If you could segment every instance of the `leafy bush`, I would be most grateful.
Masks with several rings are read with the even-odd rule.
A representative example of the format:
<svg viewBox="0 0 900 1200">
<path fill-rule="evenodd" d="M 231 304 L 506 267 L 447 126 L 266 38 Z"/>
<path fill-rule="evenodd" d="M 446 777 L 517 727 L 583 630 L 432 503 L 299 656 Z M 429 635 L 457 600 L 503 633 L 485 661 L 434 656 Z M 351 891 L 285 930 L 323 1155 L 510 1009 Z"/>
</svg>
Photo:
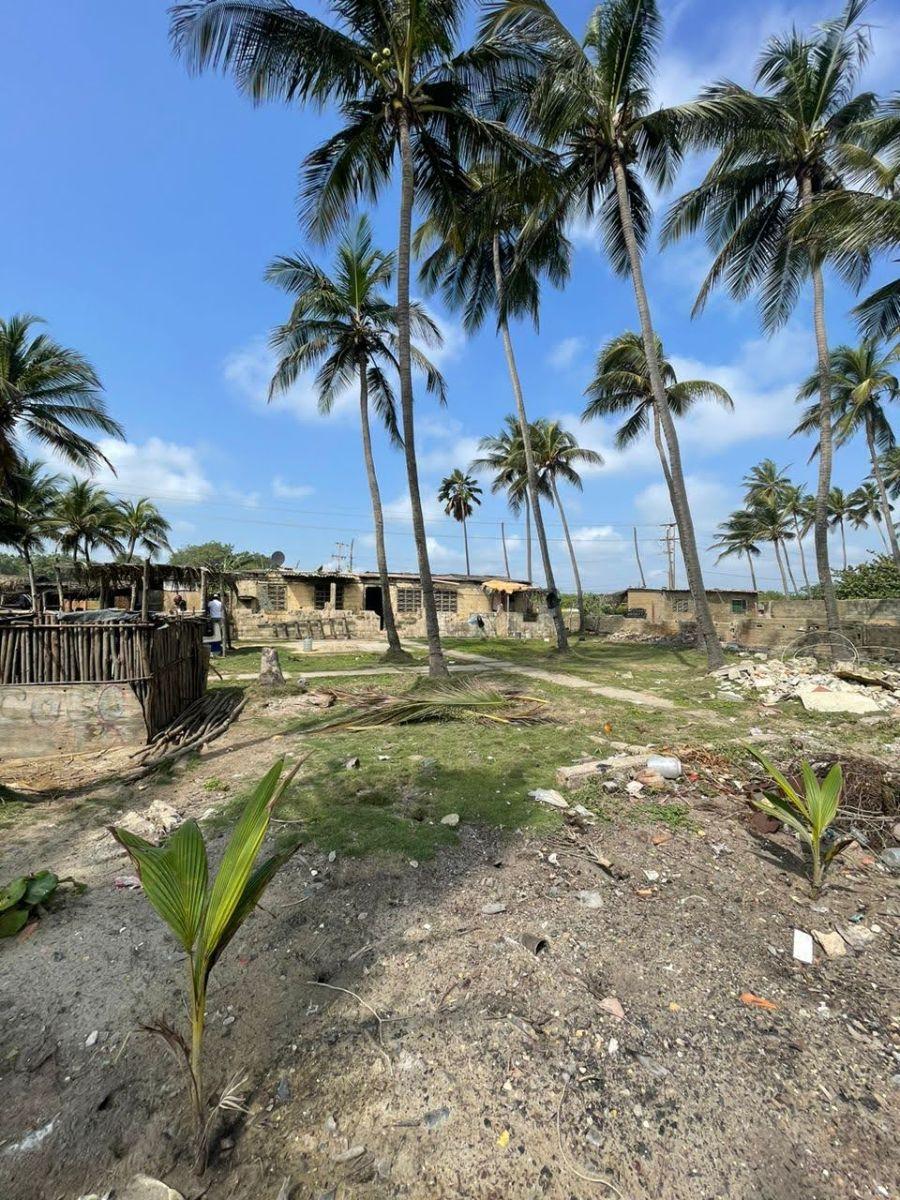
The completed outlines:
<svg viewBox="0 0 900 1200">
<path fill-rule="evenodd" d="M 21 930 L 32 915 L 36 915 L 51 902 L 60 884 L 71 883 L 78 894 L 85 890 L 85 885 L 69 877 L 61 880 L 54 872 L 46 869 L 30 875 L 16 878 L 0 889 L 0 938 L 13 936 Z"/>
<path fill-rule="evenodd" d="M 900 598 L 900 570 L 889 554 L 880 554 L 868 561 L 848 568 L 838 575 L 835 590 L 838 599 L 869 599 Z"/>
<path fill-rule="evenodd" d="M 810 849 L 812 893 L 817 895 L 821 887 L 825 868 L 852 842 L 850 838 L 834 841 L 823 851 L 822 844 L 823 836 L 835 820 L 842 796 L 843 782 L 842 770 L 839 763 L 834 763 L 821 783 L 807 762 L 799 764 L 804 792 L 798 791 L 778 769 L 760 753 L 751 747 L 752 752 L 779 788 L 778 793 L 766 793 L 765 798 L 751 801 L 756 808 L 783 823 L 793 830 Z"/>
<path fill-rule="evenodd" d="M 202 1074 L 202 1056 L 208 979 L 214 966 L 245 919 L 251 914 L 274 875 L 297 849 L 296 844 L 268 858 L 254 870 L 253 865 L 268 829 L 271 813 L 301 763 L 282 778 L 284 759 L 278 761 L 258 784 L 245 807 L 225 851 L 216 877 L 210 884 L 206 846 L 200 828 L 194 820 L 185 821 L 163 844 L 154 845 L 120 827 L 109 830 L 129 854 L 139 875 L 147 899 L 174 934 L 188 956 L 188 1002 L 191 1030 L 191 1043 L 163 1020 L 143 1027 L 162 1036 L 184 1064 L 188 1075 L 196 1148 L 195 1171 L 205 1171 L 212 1121 L 218 1108 L 237 1107 L 236 1082 L 229 1086 L 209 1115 Z"/>
</svg>

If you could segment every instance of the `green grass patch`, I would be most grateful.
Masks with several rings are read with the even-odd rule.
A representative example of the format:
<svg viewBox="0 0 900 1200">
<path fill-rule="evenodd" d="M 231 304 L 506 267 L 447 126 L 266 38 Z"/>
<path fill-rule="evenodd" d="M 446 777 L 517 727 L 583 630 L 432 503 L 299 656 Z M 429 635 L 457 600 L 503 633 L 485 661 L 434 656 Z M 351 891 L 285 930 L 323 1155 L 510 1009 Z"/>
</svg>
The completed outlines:
<svg viewBox="0 0 900 1200">
<path fill-rule="evenodd" d="M 274 647 L 278 652 L 282 671 L 287 675 L 296 675 L 312 672 L 363 669 L 382 665 L 382 653 L 378 651 L 349 651 L 333 652 L 325 651 L 308 653 L 296 652 L 276 643 Z M 210 661 L 224 677 L 259 672 L 261 645 L 249 644 L 237 647 L 224 658 L 214 658 Z M 397 664 L 401 667 L 406 666 L 419 666 L 427 663 L 427 654 L 414 654 L 414 661 L 410 664 Z"/>
</svg>

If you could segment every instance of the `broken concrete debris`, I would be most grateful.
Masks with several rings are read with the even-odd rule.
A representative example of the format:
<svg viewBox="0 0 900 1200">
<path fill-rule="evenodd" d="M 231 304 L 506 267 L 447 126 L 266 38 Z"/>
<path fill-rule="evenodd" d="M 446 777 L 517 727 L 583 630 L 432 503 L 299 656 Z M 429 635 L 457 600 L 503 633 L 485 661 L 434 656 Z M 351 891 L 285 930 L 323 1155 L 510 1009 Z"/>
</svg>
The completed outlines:
<svg viewBox="0 0 900 1200">
<path fill-rule="evenodd" d="M 566 810 L 570 807 L 567 802 L 557 790 L 538 788 L 529 792 L 529 797 L 538 802 L 562 810 Z"/>
<path fill-rule="evenodd" d="M 757 692 L 763 705 L 770 706 L 792 699 L 799 699 L 807 711 L 861 715 L 893 713 L 900 707 L 900 672 L 887 669 L 864 668 L 855 666 L 827 671 L 813 657 L 799 657 L 786 661 L 777 658 L 757 659 L 723 667 L 712 673 L 720 688 L 716 695 L 721 699 L 743 699 Z"/>
</svg>

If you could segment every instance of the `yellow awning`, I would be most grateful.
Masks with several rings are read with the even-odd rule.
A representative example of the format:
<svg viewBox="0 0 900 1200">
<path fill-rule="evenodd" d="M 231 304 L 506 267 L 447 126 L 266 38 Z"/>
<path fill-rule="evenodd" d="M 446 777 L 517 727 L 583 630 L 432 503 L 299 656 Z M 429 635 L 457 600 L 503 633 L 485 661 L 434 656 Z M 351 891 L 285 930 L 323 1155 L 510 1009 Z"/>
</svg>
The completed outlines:
<svg viewBox="0 0 900 1200">
<path fill-rule="evenodd" d="M 515 581 L 507 580 L 492 579 L 484 582 L 483 586 L 486 590 L 497 591 L 511 594 L 513 593 L 532 590 L 529 585 Z"/>
</svg>

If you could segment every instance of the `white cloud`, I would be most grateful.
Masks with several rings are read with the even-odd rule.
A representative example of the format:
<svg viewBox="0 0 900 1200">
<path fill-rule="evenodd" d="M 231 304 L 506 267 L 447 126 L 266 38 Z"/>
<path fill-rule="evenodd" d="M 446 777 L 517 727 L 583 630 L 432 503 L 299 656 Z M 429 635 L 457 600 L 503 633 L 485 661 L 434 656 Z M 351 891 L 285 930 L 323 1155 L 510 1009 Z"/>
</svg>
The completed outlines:
<svg viewBox="0 0 900 1200">
<path fill-rule="evenodd" d="M 385 519 L 394 520 L 411 520 L 412 513 L 409 493 L 407 492 L 382 505 Z M 444 517 L 443 509 L 436 499 L 426 495 L 422 495 L 422 506 L 425 519 L 429 520 L 433 519 L 438 520 Z"/>
<path fill-rule="evenodd" d="M 555 345 L 548 356 L 548 361 L 550 365 L 559 369 L 565 369 L 572 366 L 574 362 L 586 344 L 585 339 L 579 336 L 571 336 L 563 339 Z"/>
<path fill-rule="evenodd" d="M 433 536 L 426 537 L 426 543 L 430 562 L 440 565 L 441 564 L 450 565 L 464 562 L 464 555 L 462 551 L 450 548 Z"/>
<path fill-rule="evenodd" d="M 698 514 L 702 514 L 702 528 L 710 529 L 727 515 L 738 503 L 733 489 L 717 480 L 697 475 L 687 475 L 685 483 L 691 510 L 699 527 Z M 674 520 L 666 482 L 662 480 L 646 486 L 635 498 L 635 508 L 644 521 L 653 524 L 661 524 Z"/>
<path fill-rule="evenodd" d="M 115 469 L 115 473 L 102 464 L 92 477 L 97 484 L 115 494 L 128 498 L 143 496 L 166 503 L 198 503 L 212 496 L 218 490 L 206 476 L 197 449 L 152 437 L 142 444 L 101 438 L 97 446 Z"/>
<path fill-rule="evenodd" d="M 623 552 L 624 540 L 622 535 L 610 525 L 576 527 L 572 532 L 572 537 L 577 557 L 583 550 L 592 555 L 597 553 L 617 555 Z"/>
<path fill-rule="evenodd" d="M 258 338 L 226 357 L 223 369 L 224 378 L 236 395 L 258 411 L 287 412 L 303 423 L 323 419 L 318 406 L 319 401 L 312 372 L 304 373 L 288 392 L 268 400 L 268 389 L 276 364 L 276 356 L 263 338 Z M 347 388 L 337 396 L 329 417 L 345 417 L 355 410 L 357 398 L 353 388 Z"/>
<path fill-rule="evenodd" d="M 299 499 L 304 498 L 314 493 L 315 488 L 309 485 L 301 484 L 297 485 L 286 482 L 281 477 L 276 475 L 272 482 L 272 492 L 276 497 L 290 499 Z"/>
</svg>

